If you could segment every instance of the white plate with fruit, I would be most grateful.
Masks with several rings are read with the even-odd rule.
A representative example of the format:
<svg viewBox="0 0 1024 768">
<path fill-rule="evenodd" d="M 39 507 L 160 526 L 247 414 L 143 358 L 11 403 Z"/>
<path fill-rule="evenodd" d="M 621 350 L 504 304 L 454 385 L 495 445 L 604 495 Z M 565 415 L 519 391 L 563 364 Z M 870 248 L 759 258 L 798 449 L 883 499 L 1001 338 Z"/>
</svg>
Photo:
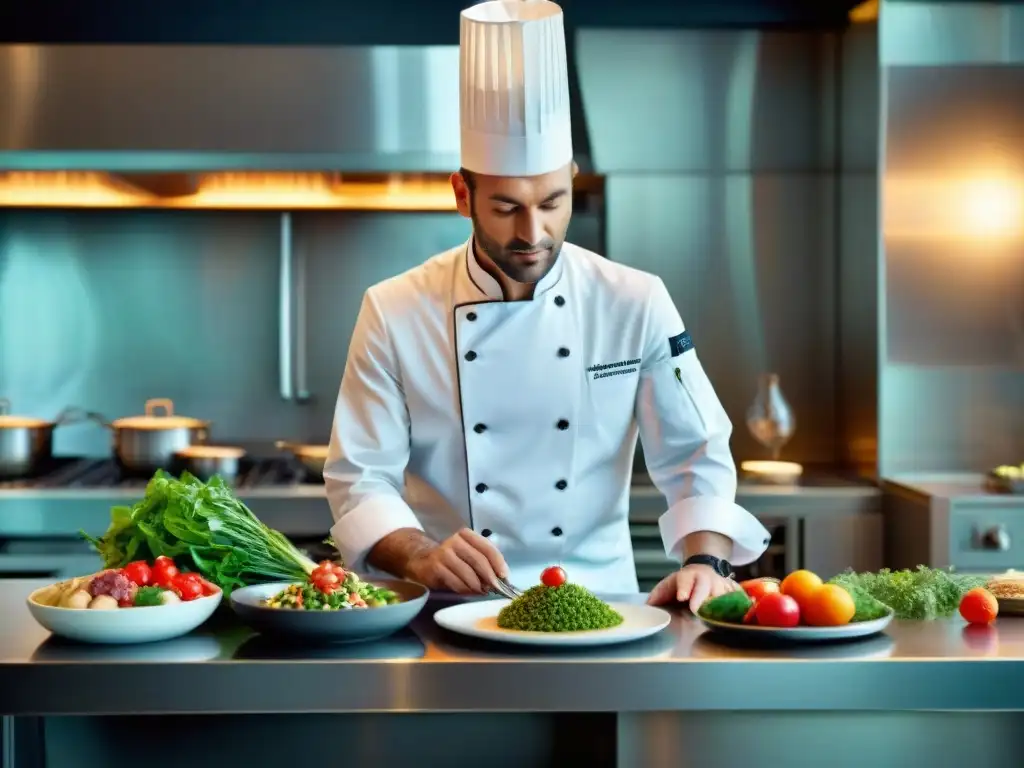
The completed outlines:
<svg viewBox="0 0 1024 768">
<path fill-rule="evenodd" d="M 111 569 L 57 583 L 34 591 L 27 599 L 29 611 L 38 623 L 55 635 L 86 643 L 119 644 L 160 641 L 182 636 L 202 625 L 216 610 L 222 599 L 221 590 L 197 574 L 179 573 L 171 558 L 161 557 L 151 564 L 141 561 L 133 562 L 120 569 Z"/>
<path fill-rule="evenodd" d="M 802 642 L 817 642 L 868 637 L 884 631 L 893 619 L 893 610 L 866 594 L 855 595 L 838 584 L 823 584 L 818 575 L 802 570 L 791 573 L 781 582 L 769 579 L 756 579 L 741 583 L 741 590 L 706 601 L 698 611 L 698 618 L 711 632 L 735 637 L 780 639 Z"/>
</svg>

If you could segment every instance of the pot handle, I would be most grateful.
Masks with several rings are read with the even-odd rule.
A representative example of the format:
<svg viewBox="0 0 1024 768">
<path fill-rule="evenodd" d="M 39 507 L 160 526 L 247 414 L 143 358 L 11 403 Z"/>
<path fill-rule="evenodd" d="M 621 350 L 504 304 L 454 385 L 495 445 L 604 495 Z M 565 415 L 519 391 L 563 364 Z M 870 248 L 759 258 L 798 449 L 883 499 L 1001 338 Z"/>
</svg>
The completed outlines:
<svg viewBox="0 0 1024 768">
<path fill-rule="evenodd" d="M 155 416 L 157 409 L 164 409 L 166 418 L 174 416 L 174 405 L 172 400 L 168 398 L 158 398 L 156 399 L 150 399 L 146 401 L 144 410 L 147 417 Z"/>
<path fill-rule="evenodd" d="M 9 399 L 5 398 L 0 398 L 0 415 L 8 415 L 11 410 L 11 403 Z"/>
<path fill-rule="evenodd" d="M 88 421 L 92 421 L 105 428 L 112 429 L 112 424 L 108 422 L 102 414 L 96 412 L 88 411 L 78 407 L 68 407 L 61 411 L 55 419 L 56 426 L 63 426 L 82 423 Z"/>
</svg>

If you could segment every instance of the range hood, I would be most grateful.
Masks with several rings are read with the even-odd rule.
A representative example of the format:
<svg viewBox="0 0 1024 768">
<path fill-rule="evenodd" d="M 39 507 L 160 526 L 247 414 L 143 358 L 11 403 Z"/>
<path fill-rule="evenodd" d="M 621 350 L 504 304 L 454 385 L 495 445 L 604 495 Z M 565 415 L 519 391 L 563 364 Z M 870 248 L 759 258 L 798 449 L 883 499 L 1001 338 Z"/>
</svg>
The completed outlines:
<svg viewBox="0 0 1024 768">
<path fill-rule="evenodd" d="M 152 45 L 2 45 L 0 55 L 0 205 L 212 207 L 451 209 L 453 203 L 447 176 L 459 166 L 458 46 L 311 47 Z M 581 170 L 590 172 L 586 124 L 575 89 L 575 68 L 569 64 L 574 100 L 574 136 Z"/>
</svg>

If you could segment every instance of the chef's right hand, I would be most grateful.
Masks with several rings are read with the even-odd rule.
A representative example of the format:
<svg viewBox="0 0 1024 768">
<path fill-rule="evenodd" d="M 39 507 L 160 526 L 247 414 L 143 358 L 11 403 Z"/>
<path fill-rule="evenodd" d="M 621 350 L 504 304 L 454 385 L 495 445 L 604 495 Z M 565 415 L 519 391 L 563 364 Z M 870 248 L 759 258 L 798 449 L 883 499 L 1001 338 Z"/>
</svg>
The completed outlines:
<svg viewBox="0 0 1024 768">
<path fill-rule="evenodd" d="M 487 594 L 498 577 L 508 578 L 508 566 L 498 549 L 485 538 L 468 528 L 464 528 L 446 540 L 409 561 L 407 571 L 411 578 L 432 590 L 446 590 L 461 594 Z"/>
</svg>

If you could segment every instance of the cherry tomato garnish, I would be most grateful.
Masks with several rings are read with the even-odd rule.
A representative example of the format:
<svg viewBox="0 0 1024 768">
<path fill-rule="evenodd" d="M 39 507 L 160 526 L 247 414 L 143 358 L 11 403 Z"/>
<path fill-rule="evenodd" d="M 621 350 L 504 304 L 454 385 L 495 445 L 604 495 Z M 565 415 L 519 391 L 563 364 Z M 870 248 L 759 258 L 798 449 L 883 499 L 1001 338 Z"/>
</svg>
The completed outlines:
<svg viewBox="0 0 1024 768">
<path fill-rule="evenodd" d="M 170 557 L 162 556 L 157 558 L 151 570 L 151 583 L 168 588 L 173 588 L 173 578 L 179 574 L 179 570 Z"/>
<path fill-rule="evenodd" d="M 560 566 L 553 566 L 544 570 L 541 575 L 541 580 L 544 585 L 551 588 L 556 588 L 562 585 L 566 582 L 567 578 L 566 572 Z"/>
<path fill-rule="evenodd" d="M 152 581 L 152 570 L 148 564 L 144 561 L 134 561 L 125 566 L 121 572 L 132 582 L 138 586 L 148 586 Z"/>
<path fill-rule="evenodd" d="M 172 588 L 183 601 L 190 601 L 202 596 L 203 592 L 203 587 L 199 577 L 189 573 L 179 573 L 172 578 Z"/>
</svg>

